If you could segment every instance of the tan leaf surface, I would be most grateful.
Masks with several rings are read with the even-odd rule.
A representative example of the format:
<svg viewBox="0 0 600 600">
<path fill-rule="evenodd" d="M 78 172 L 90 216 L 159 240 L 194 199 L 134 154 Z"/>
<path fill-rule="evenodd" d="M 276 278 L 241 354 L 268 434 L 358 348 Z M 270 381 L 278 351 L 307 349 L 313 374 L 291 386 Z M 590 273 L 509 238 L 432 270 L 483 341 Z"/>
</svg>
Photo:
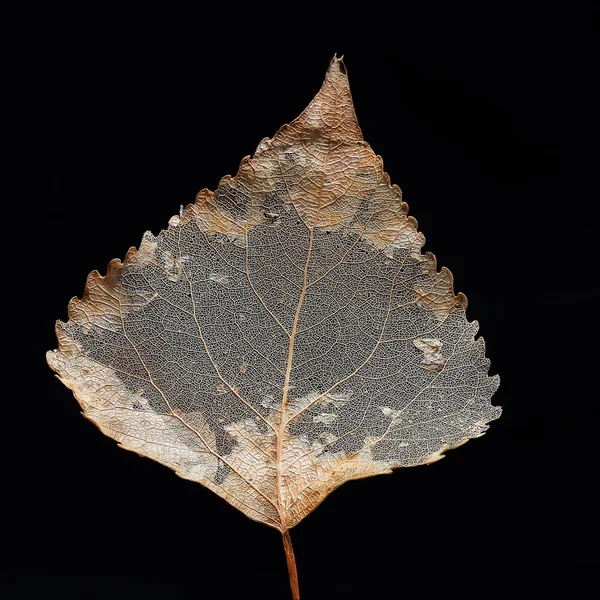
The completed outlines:
<svg viewBox="0 0 600 600">
<path fill-rule="evenodd" d="M 438 272 L 433 254 L 420 252 L 424 242 L 397 186 L 392 186 L 380 159 L 361 137 L 342 60 L 334 57 L 320 92 L 298 118 L 261 142 L 254 156 L 243 159 L 237 176 L 223 178 L 215 192 L 205 190 L 156 237 L 147 231 L 139 249 L 131 248 L 124 261 L 112 260 L 104 277 L 91 272 L 82 298 L 69 303 L 69 322 L 57 322 L 58 349 L 47 354 L 49 364 L 74 393 L 88 419 L 122 446 L 170 467 L 180 476 L 203 484 L 251 518 L 284 531 L 296 525 L 334 489 L 346 481 L 437 461 L 444 452 L 484 433 L 488 422 L 501 414 L 489 401 L 500 380 L 489 376 L 483 338 L 475 340 L 478 324 L 466 321 L 466 296 L 454 294 L 452 275 L 445 267 Z"/>
</svg>

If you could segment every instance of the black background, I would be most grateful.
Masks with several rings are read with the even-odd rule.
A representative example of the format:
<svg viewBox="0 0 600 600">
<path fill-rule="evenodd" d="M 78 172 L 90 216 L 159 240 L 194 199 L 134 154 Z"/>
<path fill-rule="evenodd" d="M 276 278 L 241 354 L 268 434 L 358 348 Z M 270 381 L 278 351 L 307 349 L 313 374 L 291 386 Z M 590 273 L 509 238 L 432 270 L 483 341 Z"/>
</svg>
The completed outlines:
<svg viewBox="0 0 600 600">
<path fill-rule="evenodd" d="M 202 486 L 183 480 L 164 467 L 121 449 L 80 415 L 77 403 L 46 366 L 44 352 L 56 347 L 53 320 L 65 318 L 68 298 L 81 294 L 87 273 L 138 244 L 145 229 L 156 233 L 203 187 L 214 189 L 222 175 L 235 173 L 242 157 L 302 111 L 318 89 L 333 53 L 344 54 L 364 139 L 384 158 L 386 171 L 400 188 L 439 263 L 452 269 L 456 288 L 469 298 L 468 317 L 479 320 L 492 368 L 503 380 L 493 402 L 505 408 L 485 436 L 451 452 L 438 464 L 345 484 L 292 531 L 303 598 L 524 598 L 552 585 L 580 597 L 600 561 L 597 478 L 598 402 L 598 300 L 596 225 L 591 209 L 597 200 L 596 74 L 598 15 L 591 3 L 573 2 L 568 13 L 531 7 L 441 8 L 430 4 L 392 14 L 370 5 L 354 16 L 341 4 L 332 15 L 306 5 L 270 10 L 198 7 L 198 14 L 147 12 L 130 16 L 98 12 L 48 15 L 52 30 L 27 72 L 34 107 L 27 111 L 23 163 L 11 172 L 18 195 L 6 198 L 4 220 L 9 239 L 3 344 L 10 359 L 4 372 L 5 509 L 0 513 L 7 598 L 37 598 L 49 593 L 72 598 L 288 598 L 287 577 L 279 533 L 246 518 Z M 17 65 L 26 41 L 12 53 Z"/>
</svg>

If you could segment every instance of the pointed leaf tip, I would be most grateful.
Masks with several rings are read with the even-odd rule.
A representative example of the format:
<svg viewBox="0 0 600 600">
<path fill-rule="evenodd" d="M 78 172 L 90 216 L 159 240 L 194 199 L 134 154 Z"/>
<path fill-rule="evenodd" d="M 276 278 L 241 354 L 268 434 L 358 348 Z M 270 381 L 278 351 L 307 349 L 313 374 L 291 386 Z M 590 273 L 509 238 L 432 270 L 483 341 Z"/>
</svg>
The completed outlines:
<svg viewBox="0 0 600 600">
<path fill-rule="evenodd" d="M 344 54 L 338 58 L 336 53 L 330 63 L 328 70 L 328 74 L 331 73 L 340 73 L 347 76 L 347 70 L 344 61 Z"/>
<path fill-rule="evenodd" d="M 335 55 L 331 61 L 319 91 L 303 112 L 286 129 L 284 135 L 277 134 L 274 139 L 289 143 L 301 136 L 312 142 L 316 139 L 328 139 L 333 142 L 342 142 L 350 144 L 363 140 L 362 132 L 358 123 L 355 112 L 346 68 L 342 58 Z"/>
</svg>

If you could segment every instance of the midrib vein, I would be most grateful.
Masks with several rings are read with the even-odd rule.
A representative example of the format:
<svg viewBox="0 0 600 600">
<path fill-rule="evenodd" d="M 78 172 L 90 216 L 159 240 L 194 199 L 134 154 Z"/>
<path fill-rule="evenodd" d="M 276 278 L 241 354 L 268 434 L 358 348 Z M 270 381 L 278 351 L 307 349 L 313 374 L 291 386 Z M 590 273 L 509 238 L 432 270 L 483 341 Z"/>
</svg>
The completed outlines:
<svg viewBox="0 0 600 600">
<path fill-rule="evenodd" d="M 282 456 L 283 437 L 286 425 L 286 413 L 289 389 L 293 360 L 295 339 L 298 327 L 300 315 L 305 297 L 308 287 L 308 270 L 311 257 L 314 233 L 314 229 L 311 226 L 309 233 L 307 255 L 303 275 L 303 286 L 299 298 L 289 339 L 288 356 L 283 389 L 279 429 L 277 437 L 276 456 L 276 483 L 280 518 L 283 532 L 287 529 L 285 522 L 285 516 L 283 507 L 282 486 L 281 476 L 282 472 L 281 460 Z"/>
</svg>

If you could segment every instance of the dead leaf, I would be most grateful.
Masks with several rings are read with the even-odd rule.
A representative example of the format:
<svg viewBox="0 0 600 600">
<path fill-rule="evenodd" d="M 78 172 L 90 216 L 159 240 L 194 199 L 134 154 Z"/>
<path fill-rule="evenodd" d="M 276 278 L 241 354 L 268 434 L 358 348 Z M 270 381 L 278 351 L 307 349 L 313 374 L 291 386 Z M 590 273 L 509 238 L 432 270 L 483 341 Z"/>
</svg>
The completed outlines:
<svg viewBox="0 0 600 600">
<path fill-rule="evenodd" d="M 479 324 L 465 319 L 466 297 L 453 292 L 452 274 L 445 268 L 438 272 L 433 254 L 420 252 L 425 241 L 397 186 L 391 185 L 381 160 L 364 141 L 356 119 L 343 60 L 334 57 L 320 92 L 297 119 L 260 143 L 254 156 L 244 158 L 236 177 L 225 176 L 214 193 L 205 189 L 156 237 L 147 231 L 139 249 L 129 249 L 124 261 L 112 260 L 105 276 L 91 272 L 82 299 L 71 299 L 68 323 L 57 322 L 58 349 L 47 354 L 49 364 L 74 393 L 86 417 L 120 445 L 172 468 L 180 476 L 203 484 L 251 518 L 283 532 L 294 597 L 299 598 L 289 532 L 333 490 L 347 481 L 388 472 L 395 468 L 427 464 L 442 458 L 444 452 L 482 434 L 501 411 L 489 402 L 499 383 L 499 376 L 489 377 L 483 339 L 475 339 Z"/>
</svg>

